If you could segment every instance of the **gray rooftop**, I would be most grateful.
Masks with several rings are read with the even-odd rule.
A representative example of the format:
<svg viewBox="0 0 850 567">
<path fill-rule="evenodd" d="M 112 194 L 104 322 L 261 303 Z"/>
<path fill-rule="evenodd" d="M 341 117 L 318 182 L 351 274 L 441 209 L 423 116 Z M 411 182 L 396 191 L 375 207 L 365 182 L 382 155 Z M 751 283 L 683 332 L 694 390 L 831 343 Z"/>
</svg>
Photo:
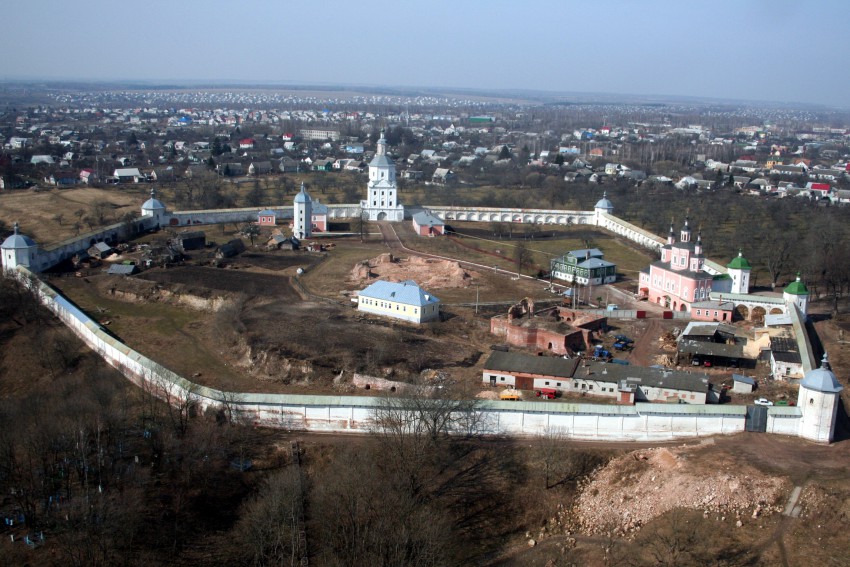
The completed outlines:
<svg viewBox="0 0 850 567">
<path fill-rule="evenodd" d="M 578 364 L 579 359 L 566 359 L 547 356 L 536 356 L 518 353 L 494 351 L 484 365 L 485 370 L 512 372 L 543 376 L 551 376 L 565 378 L 572 377 Z"/>
</svg>

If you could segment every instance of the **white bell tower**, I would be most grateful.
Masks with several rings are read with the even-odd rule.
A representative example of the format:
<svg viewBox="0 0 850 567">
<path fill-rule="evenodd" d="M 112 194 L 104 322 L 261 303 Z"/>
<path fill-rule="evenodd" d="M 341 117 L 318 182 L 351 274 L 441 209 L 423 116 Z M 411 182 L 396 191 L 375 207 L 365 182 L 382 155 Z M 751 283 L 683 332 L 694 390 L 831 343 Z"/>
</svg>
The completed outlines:
<svg viewBox="0 0 850 567">
<path fill-rule="evenodd" d="M 312 235 L 312 199 L 306 191 L 304 183 L 302 182 L 300 192 L 294 197 L 293 220 L 293 235 L 298 239 L 310 238 Z"/>
<path fill-rule="evenodd" d="M 387 154 L 387 143 L 382 129 L 380 138 L 377 143 L 376 153 L 369 165 L 369 179 L 367 187 L 367 201 L 361 201 L 361 207 L 368 216 L 369 220 L 376 221 L 385 220 L 397 222 L 404 219 L 404 207 L 398 203 L 397 192 L 396 167 L 393 161 Z"/>
<path fill-rule="evenodd" d="M 727 266 L 728 274 L 732 279 L 732 284 L 731 293 L 738 294 L 749 294 L 749 279 L 751 270 L 751 266 L 747 260 L 743 257 L 741 249 L 739 251 L 738 256 L 731 261 Z"/>
</svg>

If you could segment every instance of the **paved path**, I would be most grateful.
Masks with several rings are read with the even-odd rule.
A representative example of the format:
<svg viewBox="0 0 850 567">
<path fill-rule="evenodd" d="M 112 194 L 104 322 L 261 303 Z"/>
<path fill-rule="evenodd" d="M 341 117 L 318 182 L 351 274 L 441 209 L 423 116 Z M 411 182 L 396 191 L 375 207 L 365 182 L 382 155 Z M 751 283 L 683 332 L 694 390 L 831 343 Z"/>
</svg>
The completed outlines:
<svg viewBox="0 0 850 567">
<path fill-rule="evenodd" d="M 801 510 L 800 506 L 796 505 L 802 490 L 802 486 L 795 486 L 791 494 L 784 510 L 783 515 L 788 516 L 795 517 L 793 518 L 799 517 Z"/>
</svg>

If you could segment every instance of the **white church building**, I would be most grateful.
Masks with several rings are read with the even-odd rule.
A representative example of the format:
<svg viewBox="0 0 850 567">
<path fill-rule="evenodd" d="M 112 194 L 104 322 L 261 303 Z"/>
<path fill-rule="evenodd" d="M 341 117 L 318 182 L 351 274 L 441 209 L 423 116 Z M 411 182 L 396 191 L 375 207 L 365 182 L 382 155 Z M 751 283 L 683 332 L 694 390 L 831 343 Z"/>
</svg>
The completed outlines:
<svg viewBox="0 0 850 567">
<path fill-rule="evenodd" d="M 404 220 L 404 207 L 398 203 L 396 172 L 395 162 L 387 154 L 387 143 L 382 130 L 381 136 L 377 143 L 377 151 L 369 166 L 369 178 L 367 186 L 367 199 L 361 202 L 361 211 L 368 216 L 369 221 L 380 221 L 385 220 L 395 222 L 400 222 Z"/>
</svg>

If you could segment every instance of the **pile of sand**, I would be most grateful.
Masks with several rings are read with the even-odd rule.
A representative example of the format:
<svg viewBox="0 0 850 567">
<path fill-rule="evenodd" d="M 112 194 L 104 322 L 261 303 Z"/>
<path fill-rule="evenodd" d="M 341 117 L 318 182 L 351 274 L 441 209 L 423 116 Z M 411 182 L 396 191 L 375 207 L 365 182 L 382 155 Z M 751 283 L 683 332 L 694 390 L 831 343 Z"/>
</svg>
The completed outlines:
<svg viewBox="0 0 850 567">
<path fill-rule="evenodd" d="M 636 451 L 613 460 L 593 474 L 587 483 L 583 485 L 575 506 L 575 519 L 580 530 L 588 534 L 612 532 L 624 534 L 638 530 L 640 526 L 675 508 L 689 508 L 703 511 L 706 518 L 710 513 L 743 521 L 782 511 L 781 499 L 790 487 L 786 479 L 767 476 L 750 467 L 698 467 L 688 464 L 686 449 L 656 448 Z"/>
</svg>

